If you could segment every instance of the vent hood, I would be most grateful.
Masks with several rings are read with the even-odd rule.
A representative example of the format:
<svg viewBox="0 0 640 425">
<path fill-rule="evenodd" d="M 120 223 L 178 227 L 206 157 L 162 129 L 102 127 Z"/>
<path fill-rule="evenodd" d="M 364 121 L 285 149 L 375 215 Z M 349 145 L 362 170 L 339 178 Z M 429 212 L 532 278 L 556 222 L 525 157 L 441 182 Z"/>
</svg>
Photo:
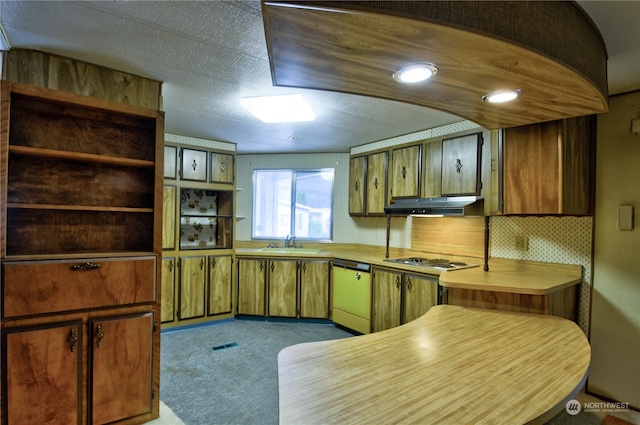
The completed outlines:
<svg viewBox="0 0 640 425">
<path fill-rule="evenodd" d="M 384 211 L 386 215 L 395 216 L 420 215 L 437 216 L 484 216 L 484 197 L 480 196 L 456 196 L 452 197 L 398 199 L 392 204 L 385 207 Z"/>
</svg>

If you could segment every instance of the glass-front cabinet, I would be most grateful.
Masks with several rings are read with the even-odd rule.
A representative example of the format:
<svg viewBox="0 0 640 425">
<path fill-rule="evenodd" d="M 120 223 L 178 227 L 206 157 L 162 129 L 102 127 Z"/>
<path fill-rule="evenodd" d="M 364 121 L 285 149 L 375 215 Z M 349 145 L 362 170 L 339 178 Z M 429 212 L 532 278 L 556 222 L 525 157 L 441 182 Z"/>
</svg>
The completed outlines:
<svg viewBox="0 0 640 425">
<path fill-rule="evenodd" d="M 189 188 L 182 188 L 180 195 L 180 250 L 191 249 L 201 249 L 232 248 L 233 211 L 233 191 L 225 191 Z"/>
</svg>

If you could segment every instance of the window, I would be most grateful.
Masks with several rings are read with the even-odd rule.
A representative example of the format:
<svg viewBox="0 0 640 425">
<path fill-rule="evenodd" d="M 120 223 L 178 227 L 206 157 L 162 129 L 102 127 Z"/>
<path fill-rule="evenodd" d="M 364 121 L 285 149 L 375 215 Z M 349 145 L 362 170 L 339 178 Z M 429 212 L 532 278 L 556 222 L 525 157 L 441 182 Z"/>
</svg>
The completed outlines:
<svg viewBox="0 0 640 425">
<path fill-rule="evenodd" d="M 255 170 L 253 178 L 253 213 L 252 238 L 286 239 L 288 236 L 306 240 L 330 240 L 332 236 L 332 213 L 334 169 L 323 169 L 319 170 Z"/>
</svg>

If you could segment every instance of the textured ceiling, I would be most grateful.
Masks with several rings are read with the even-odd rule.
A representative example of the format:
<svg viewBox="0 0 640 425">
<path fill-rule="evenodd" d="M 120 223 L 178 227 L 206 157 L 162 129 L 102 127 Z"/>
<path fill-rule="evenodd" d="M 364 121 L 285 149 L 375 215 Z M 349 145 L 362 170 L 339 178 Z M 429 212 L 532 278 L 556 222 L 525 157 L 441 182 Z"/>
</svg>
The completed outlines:
<svg viewBox="0 0 640 425">
<path fill-rule="evenodd" d="M 0 2 L 0 21 L 10 47 L 40 50 L 97 64 L 163 81 L 164 109 L 166 113 L 166 132 L 185 136 L 237 143 L 238 153 L 285 152 L 347 152 L 351 147 L 460 121 L 459 117 L 418 106 L 397 102 L 329 92 L 273 87 L 259 1 L 90 1 L 86 2 L 30 1 L 4 1 Z M 585 1 L 580 3 L 602 32 L 609 55 L 609 92 L 613 94 L 640 89 L 640 1 Z M 239 103 L 240 97 L 293 92 L 302 92 L 316 110 L 317 120 L 311 123 L 283 124 L 264 124 L 242 109 Z"/>
</svg>

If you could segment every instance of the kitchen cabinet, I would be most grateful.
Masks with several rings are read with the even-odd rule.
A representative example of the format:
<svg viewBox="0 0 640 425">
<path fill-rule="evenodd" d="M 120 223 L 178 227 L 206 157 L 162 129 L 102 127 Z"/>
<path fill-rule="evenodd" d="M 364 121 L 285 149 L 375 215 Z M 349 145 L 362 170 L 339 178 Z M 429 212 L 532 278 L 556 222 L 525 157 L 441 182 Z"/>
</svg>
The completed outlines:
<svg viewBox="0 0 640 425">
<path fill-rule="evenodd" d="M 388 151 L 368 155 L 367 160 L 367 175 L 366 198 L 366 215 L 384 215 L 384 208 L 387 204 L 387 179 Z"/>
<path fill-rule="evenodd" d="M 233 208 L 233 191 L 221 191 L 193 188 L 181 188 L 180 207 L 180 239 L 179 246 L 180 250 L 195 249 L 232 248 Z"/>
<path fill-rule="evenodd" d="M 162 259 L 162 275 L 161 292 L 162 296 L 161 305 L 161 323 L 171 322 L 176 319 L 175 297 L 176 283 L 176 260 L 172 257 L 167 257 Z"/>
<path fill-rule="evenodd" d="M 422 144 L 394 149 L 392 152 L 392 167 L 390 187 L 392 198 L 416 198 L 420 196 L 421 160 L 421 152 Z"/>
<path fill-rule="evenodd" d="M 205 314 L 205 297 L 207 262 L 204 256 L 197 256 L 193 257 L 180 257 L 178 265 L 180 271 L 179 290 L 179 308 L 177 314 L 178 319 L 182 320 L 203 317 Z"/>
<path fill-rule="evenodd" d="M 160 314 L 158 291 L 160 272 L 158 258 L 162 253 L 160 196 L 162 181 L 164 118 L 162 112 L 1 80 L 0 147 L 4 162 L 0 182 L 2 242 L 0 246 L 2 286 L 2 349 L 3 391 L 2 406 L 3 424 L 144 423 L 159 415 L 159 365 L 160 352 L 156 321 Z"/>
<path fill-rule="evenodd" d="M 329 260 L 315 259 L 300 259 L 300 294 L 299 317 L 304 318 L 329 319 Z"/>
<path fill-rule="evenodd" d="M 164 146 L 164 179 L 171 179 L 175 180 L 177 176 L 177 159 L 178 155 L 176 146 Z"/>
<path fill-rule="evenodd" d="M 176 207 L 177 197 L 176 199 L 177 190 L 175 186 L 165 186 L 163 188 L 163 215 L 162 238 L 162 246 L 163 250 L 170 250 L 175 249 L 176 239 Z"/>
<path fill-rule="evenodd" d="M 234 165 L 235 158 L 233 154 L 228 154 L 217 152 L 210 152 L 210 177 L 209 181 L 212 183 L 218 183 L 233 184 L 235 176 Z"/>
<path fill-rule="evenodd" d="M 595 149 L 596 123 L 595 116 L 580 117 L 505 129 L 503 133 L 503 206 L 502 210 L 504 214 L 547 214 L 592 215 L 594 200 Z"/>
<path fill-rule="evenodd" d="M 266 310 L 265 304 L 266 286 L 266 273 L 267 259 L 243 258 L 238 258 L 238 294 L 237 313 L 241 315 L 250 315 L 265 316 Z"/>
<path fill-rule="evenodd" d="M 209 256 L 209 263 L 208 316 L 230 313 L 232 312 L 232 289 L 233 285 L 232 270 L 232 257 L 229 255 L 223 255 L 219 256 Z"/>
<path fill-rule="evenodd" d="M 482 146 L 483 140 L 482 133 L 471 134 L 442 140 L 442 185 L 441 192 L 443 196 L 454 195 L 480 195 L 481 185 L 481 170 Z"/>
<path fill-rule="evenodd" d="M 442 141 L 436 141 L 434 142 L 425 143 L 423 147 L 423 158 L 422 162 L 423 166 L 422 175 L 423 180 L 422 185 L 422 197 L 428 198 L 433 197 L 442 197 Z"/>
<path fill-rule="evenodd" d="M 437 278 L 401 272 L 396 270 L 373 267 L 372 287 L 373 297 L 372 324 L 373 333 L 399 326 L 421 316 L 438 303 L 438 287 Z"/>
<path fill-rule="evenodd" d="M 366 172 L 367 156 L 360 156 L 350 158 L 349 173 L 349 215 L 363 215 L 365 212 L 366 184 L 365 175 Z"/>
<path fill-rule="evenodd" d="M 207 160 L 208 152 L 202 150 L 187 148 L 181 148 L 181 165 L 180 169 L 181 175 L 181 180 L 205 182 L 207 181 Z"/>
<path fill-rule="evenodd" d="M 299 259 L 287 257 L 283 258 L 260 259 L 250 258 L 239 258 L 238 289 L 238 314 L 325 319 L 329 318 L 329 259 Z"/>
<path fill-rule="evenodd" d="M 270 259 L 268 262 L 268 316 L 293 317 L 297 316 L 297 280 L 298 261 L 293 259 Z"/>
</svg>

